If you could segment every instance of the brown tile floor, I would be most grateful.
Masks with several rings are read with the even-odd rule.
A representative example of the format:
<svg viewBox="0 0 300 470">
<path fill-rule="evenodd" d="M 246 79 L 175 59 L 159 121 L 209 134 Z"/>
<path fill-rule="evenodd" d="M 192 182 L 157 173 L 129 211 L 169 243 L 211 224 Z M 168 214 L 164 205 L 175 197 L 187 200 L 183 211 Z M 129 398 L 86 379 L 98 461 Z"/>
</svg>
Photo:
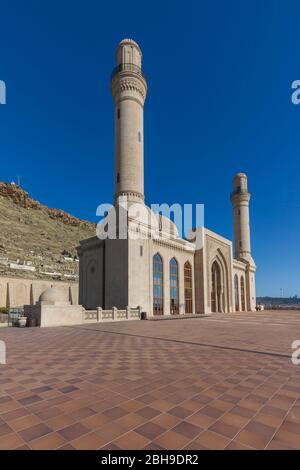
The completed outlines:
<svg viewBox="0 0 300 470">
<path fill-rule="evenodd" d="M 291 342 L 300 338 L 300 311 L 290 312 L 266 312 L 224 315 L 218 314 L 200 319 L 150 322 L 143 321 L 44 329 L 32 328 L 28 329 L 4 328 L 0 329 L 0 339 L 7 342 L 7 366 L 0 365 L 0 449 L 257 449 L 300 449 L 300 367 L 291 363 Z"/>
</svg>

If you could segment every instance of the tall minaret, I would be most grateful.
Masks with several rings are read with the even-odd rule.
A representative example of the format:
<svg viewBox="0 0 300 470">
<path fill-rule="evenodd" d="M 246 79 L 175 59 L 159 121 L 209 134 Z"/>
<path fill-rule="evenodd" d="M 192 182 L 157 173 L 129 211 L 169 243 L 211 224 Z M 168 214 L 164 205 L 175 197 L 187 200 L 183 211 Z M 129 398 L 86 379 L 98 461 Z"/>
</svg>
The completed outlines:
<svg viewBox="0 0 300 470">
<path fill-rule="evenodd" d="M 239 173 L 234 176 L 233 185 L 233 191 L 231 195 L 231 201 L 233 206 L 234 218 L 234 256 L 238 259 L 243 259 L 250 262 L 253 261 L 251 257 L 250 234 L 249 211 L 249 203 L 251 195 L 248 191 L 246 174 L 242 173 Z"/>
<path fill-rule="evenodd" d="M 116 61 L 117 65 L 112 73 L 111 80 L 111 92 L 114 99 L 115 109 L 115 165 L 114 200 L 116 205 L 120 199 L 135 202 L 144 202 L 144 143 L 143 120 L 144 103 L 147 92 L 147 84 L 141 68 L 142 62 L 142 53 L 138 44 L 134 41 L 130 39 L 124 39 L 119 44 L 116 53 Z"/>
</svg>

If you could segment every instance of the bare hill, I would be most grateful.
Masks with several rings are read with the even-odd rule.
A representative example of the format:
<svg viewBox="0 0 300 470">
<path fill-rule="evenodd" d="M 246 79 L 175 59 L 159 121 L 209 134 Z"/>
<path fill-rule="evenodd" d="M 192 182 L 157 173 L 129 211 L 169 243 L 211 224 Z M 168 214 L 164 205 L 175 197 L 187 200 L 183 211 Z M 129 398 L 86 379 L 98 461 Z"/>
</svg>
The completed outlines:
<svg viewBox="0 0 300 470">
<path fill-rule="evenodd" d="M 25 277 L 35 279 L 59 279 L 67 281 L 72 280 L 76 281 L 78 277 L 78 262 L 75 248 L 81 240 L 95 235 L 95 224 L 81 220 L 61 210 L 50 208 L 29 197 L 28 193 L 15 184 L 0 183 L 0 213 L 1 217 L 0 242 L 0 276 Z"/>
</svg>

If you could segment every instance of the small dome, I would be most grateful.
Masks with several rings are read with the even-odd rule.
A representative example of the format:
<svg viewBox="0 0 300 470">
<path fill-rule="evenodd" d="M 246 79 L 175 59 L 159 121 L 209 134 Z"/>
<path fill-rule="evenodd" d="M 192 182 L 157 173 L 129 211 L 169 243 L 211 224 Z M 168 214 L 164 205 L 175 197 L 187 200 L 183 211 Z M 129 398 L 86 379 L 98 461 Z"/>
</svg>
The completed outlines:
<svg viewBox="0 0 300 470">
<path fill-rule="evenodd" d="M 39 296 L 39 301 L 56 302 L 65 302 L 67 301 L 66 294 L 63 289 L 55 287 L 52 287 L 47 289 Z"/>
</svg>

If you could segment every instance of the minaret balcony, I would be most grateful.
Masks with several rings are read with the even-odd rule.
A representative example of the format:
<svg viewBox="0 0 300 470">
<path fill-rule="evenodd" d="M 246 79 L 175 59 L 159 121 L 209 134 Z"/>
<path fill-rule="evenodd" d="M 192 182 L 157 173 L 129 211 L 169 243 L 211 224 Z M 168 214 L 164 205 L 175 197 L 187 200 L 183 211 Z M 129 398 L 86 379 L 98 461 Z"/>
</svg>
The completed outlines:
<svg viewBox="0 0 300 470">
<path fill-rule="evenodd" d="M 135 73 L 139 75 L 144 78 L 145 81 L 146 79 L 146 78 L 141 68 L 138 66 L 134 64 L 128 63 L 121 63 L 114 68 L 111 75 L 111 79 L 121 72 L 130 72 Z"/>
<path fill-rule="evenodd" d="M 247 194 L 248 192 L 248 190 L 246 189 L 244 189 L 240 187 L 236 188 L 233 192 L 230 193 L 230 197 L 233 197 L 234 195 L 241 194 Z"/>
</svg>

